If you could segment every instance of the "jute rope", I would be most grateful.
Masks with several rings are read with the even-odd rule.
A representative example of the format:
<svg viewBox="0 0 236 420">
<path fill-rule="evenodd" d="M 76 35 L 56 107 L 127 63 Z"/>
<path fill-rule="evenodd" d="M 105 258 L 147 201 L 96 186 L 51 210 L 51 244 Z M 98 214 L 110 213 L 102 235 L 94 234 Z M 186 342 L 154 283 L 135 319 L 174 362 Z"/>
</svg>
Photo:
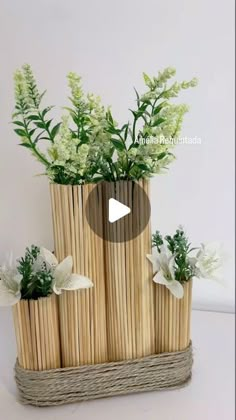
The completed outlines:
<svg viewBox="0 0 236 420">
<path fill-rule="evenodd" d="M 193 360 L 192 353 L 192 344 L 186 350 L 177 352 L 154 355 L 140 359 L 118 362 L 93 365 L 89 365 L 73 368 L 66 368 L 43 371 L 36 371 L 26 370 L 20 367 L 17 360 L 15 368 L 15 376 L 21 402 L 25 404 L 30 404 L 36 406 L 51 406 L 118 395 L 170 388 L 178 388 L 185 385 L 190 379 Z"/>
</svg>

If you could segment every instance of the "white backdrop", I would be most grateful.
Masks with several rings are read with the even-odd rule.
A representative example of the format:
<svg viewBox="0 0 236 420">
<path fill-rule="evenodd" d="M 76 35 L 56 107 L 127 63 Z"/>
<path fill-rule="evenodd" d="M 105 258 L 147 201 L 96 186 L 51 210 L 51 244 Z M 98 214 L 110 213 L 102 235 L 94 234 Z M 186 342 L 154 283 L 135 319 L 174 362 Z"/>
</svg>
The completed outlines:
<svg viewBox="0 0 236 420">
<path fill-rule="evenodd" d="M 0 76 L 0 261 L 4 259 L 7 252 L 12 250 L 18 257 L 30 243 L 42 244 L 52 249 L 52 229 L 47 178 L 33 176 L 43 171 L 26 150 L 17 146 L 18 140 L 9 123 L 14 102 L 12 76 L 15 69 L 26 62 L 31 64 L 42 89 L 48 88 L 47 102 L 61 106 L 66 104 L 66 74 L 72 70 L 82 75 L 86 89 L 100 95 L 105 103 L 113 106 L 114 115 L 121 123 L 128 118 L 128 108 L 134 105 L 133 86 L 143 89 L 142 71 L 155 75 L 158 69 L 171 65 L 175 66 L 180 80 L 198 76 L 199 87 L 183 93 L 182 99 L 192 107 L 186 118 L 183 135 L 192 137 L 197 136 L 202 139 L 202 146 L 176 146 L 177 159 L 167 174 L 152 179 L 152 218 L 153 230 L 157 228 L 164 232 L 172 233 L 179 224 L 183 224 L 195 246 L 202 241 L 218 240 L 223 243 L 228 259 L 224 269 L 225 288 L 207 280 L 194 283 L 194 308 L 234 311 L 234 228 L 233 224 L 234 204 L 234 124 L 234 59 L 233 55 L 234 7 L 233 0 L 223 2 L 212 0 L 168 0 L 162 1 L 150 0 L 88 1 L 68 0 L 42 0 L 38 3 L 28 0 L 9 0 L 1 4 L 0 31 L 0 49 L 2 62 Z"/>
</svg>

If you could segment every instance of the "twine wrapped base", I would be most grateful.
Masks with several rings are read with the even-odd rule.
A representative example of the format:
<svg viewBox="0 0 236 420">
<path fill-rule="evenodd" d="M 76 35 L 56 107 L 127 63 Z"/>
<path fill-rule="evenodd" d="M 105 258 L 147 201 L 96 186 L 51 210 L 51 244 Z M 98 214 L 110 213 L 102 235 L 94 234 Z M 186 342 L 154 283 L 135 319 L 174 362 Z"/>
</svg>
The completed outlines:
<svg viewBox="0 0 236 420">
<path fill-rule="evenodd" d="M 183 386 L 188 383 L 191 378 L 191 372 L 193 361 L 191 342 L 189 347 L 182 351 L 170 353 L 165 353 L 149 356 L 144 358 L 119 362 L 89 365 L 73 368 L 69 368 L 55 369 L 43 371 L 36 371 L 26 370 L 20 367 L 17 360 L 15 368 L 15 377 L 19 392 L 20 400 L 23 404 L 28 404 L 36 406 L 51 406 L 106 397 L 147 391 L 178 388 Z"/>
</svg>

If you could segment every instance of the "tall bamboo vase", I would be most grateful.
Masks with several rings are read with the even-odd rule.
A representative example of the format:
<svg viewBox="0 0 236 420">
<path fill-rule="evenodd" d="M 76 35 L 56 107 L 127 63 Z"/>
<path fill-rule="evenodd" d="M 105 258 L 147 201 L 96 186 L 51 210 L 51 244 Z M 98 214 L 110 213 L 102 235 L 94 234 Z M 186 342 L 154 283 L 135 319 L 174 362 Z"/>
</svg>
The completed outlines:
<svg viewBox="0 0 236 420">
<path fill-rule="evenodd" d="M 89 194 L 95 186 L 90 184 L 79 186 L 50 184 L 53 222 L 55 253 L 60 261 L 68 255 L 72 255 L 74 264 L 73 271 L 87 276 L 93 281 L 94 287 L 90 289 L 63 293 L 59 298 L 62 362 L 64 367 L 107 362 L 107 354 L 106 317 L 105 283 L 104 248 L 102 239 L 95 234 L 88 224 L 86 217 L 86 202 Z M 96 212 L 102 207 L 102 192 L 99 188 L 98 194 L 94 195 L 94 203 L 90 206 L 91 216 L 96 223 L 102 223 L 101 219 L 96 217 Z"/>
<path fill-rule="evenodd" d="M 125 204 L 135 210 L 134 215 L 123 217 L 119 222 L 116 227 L 111 227 L 106 224 L 107 229 L 112 229 L 112 241 L 104 241 L 105 251 L 106 273 L 105 277 L 106 281 L 107 303 L 108 356 L 110 361 L 132 359 L 149 355 L 155 353 L 154 318 L 154 287 L 152 279 L 152 271 L 146 255 L 151 252 L 151 237 L 150 220 L 145 229 L 136 237 L 132 240 L 132 231 L 135 232 L 137 225 L 145 218 L 148 211 L 147 205 L 138 192 L 137 183 L 149 196 L 149 181 L 143 180 L 138 183 L 130 181 L 122 181 L 107 183 L 103 183 L 103 191 L 104 203 L 107 203 L 110 196 Z M 124 240 L 118 241 L 124 232 Z M 109 235 L 107 231 L 106 235 L 109 239 Z"/>
</svg>

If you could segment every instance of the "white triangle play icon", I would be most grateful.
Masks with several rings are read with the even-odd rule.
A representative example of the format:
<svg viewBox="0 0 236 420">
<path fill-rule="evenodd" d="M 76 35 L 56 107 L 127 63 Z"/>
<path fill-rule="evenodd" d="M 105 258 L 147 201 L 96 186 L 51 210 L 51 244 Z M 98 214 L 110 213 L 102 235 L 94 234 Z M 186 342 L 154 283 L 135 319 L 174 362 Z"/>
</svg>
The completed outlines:
<svg viewBox="0 0 236 420">
<path fill-rule="evenodd" d="M 127 206 L 123 204 L 117 200 L 110 198 L 109 201 L 109 222 L 112 223 L 113 223 L 125 216 L 131 212 L 131 209 Z"/>
</svg>

